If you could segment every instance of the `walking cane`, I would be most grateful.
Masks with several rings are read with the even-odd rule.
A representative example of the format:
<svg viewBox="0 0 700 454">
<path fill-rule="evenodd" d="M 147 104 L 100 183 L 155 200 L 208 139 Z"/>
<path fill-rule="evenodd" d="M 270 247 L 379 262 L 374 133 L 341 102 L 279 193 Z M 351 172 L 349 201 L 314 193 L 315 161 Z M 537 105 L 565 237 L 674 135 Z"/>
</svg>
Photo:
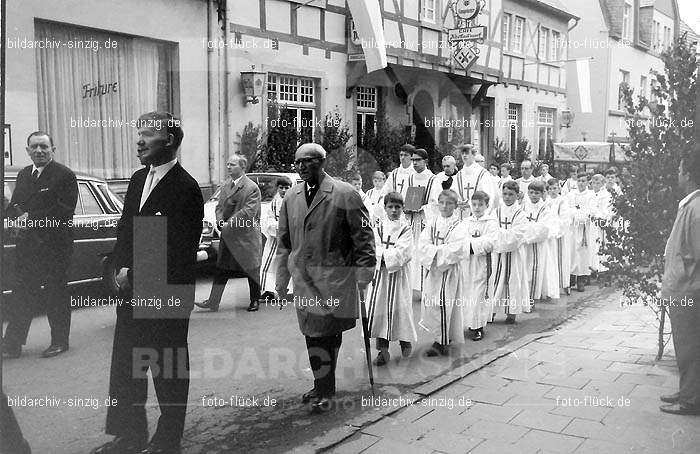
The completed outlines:
<svg viewBox="0 0 700 454">
<path fill-rule="evenodd" d="M 358 289 L 359 304 L 361 309 L 361 315 L 366 358 L 369 379 L 372 395 L 374 398 L 374 385 L 373 372 L 371 360 L 370 338 L 367 309 L 366 310 L 365 299 L 362 290 Z"/>
</svg>

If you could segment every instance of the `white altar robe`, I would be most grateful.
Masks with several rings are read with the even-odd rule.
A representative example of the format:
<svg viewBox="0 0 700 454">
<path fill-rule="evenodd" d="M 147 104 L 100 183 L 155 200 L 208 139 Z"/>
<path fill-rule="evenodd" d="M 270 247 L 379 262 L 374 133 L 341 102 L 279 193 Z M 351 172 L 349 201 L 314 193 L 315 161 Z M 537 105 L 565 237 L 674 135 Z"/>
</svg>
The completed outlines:
<svg viewBox="0 0 700 454">
<path fill-rule="evenodd" d="M 462 266 L 465 244 L 468 252 L 468 244 L 465 240 L 467 232 L 456 211 L 450 218 L 438 217 L 433 219 L 421 234 L 418 247 L 420 263 L 426 270 L 421 301 L 421 327 L 428 331 L 433 340 L 443 345 L 451 343 L 464 343 L 463 292 L 463 273 Z"/>
<path fill-rule="evenodd" d="M 547 202 L 552 218 L 552 223 L 556 225 L 556 234 L 551 240 L 556 259 L 553 263 L 547 262 L 547 268 L 544 273 L 550 273 L 551 266 L 556 266 L 556 272 L 559 277 L 558 287 L 561 289 L 566 289 L 570 287 L 571 262 L 572 227 L 573 211 L 570 205 L 570 198 L 559 195 L 556 199 L 549 198 Z"/>
<path fill-rule="evenodd" d="M 493 289 L 489 286 L 492 269 L 491 252 L 498 233 L 498 222 L 493 214 L 486 214 L 478 219 L 473 215 L 462 221 L 465 225 L 470 247 L 474 254 L 469 253 L 469 247 L 465 247 L 465 257 L 462 265 L 464 288 L 462 295 L 464 303 L 464 310 L 465 328 L 476 329 L 484 327 L 491 317 L 493 307 L 490 297 Z"/>
<path fill-rule="evenodd" d="M 400 166 L 394 169 L 388 174 L 387 179 L 383 187 L 383 191 L 384 195 L 393 191 L 398 192 L 405 198 L 408 187 L 408 177 L 416 172 L 412 165 L 406 168 Z"/>
<path fill-rule="evenodd" d="M 594 202 L 592 214 L 591 231 L 591 235 L 593 239 L 591 250 L 591 267 L 593 271 L 600 272 L 608 270 L 601 262 L 607 260 L 607 257 L 600 254 L 600 250 L 605 240 L 603 227 L 611 224 L 613 212 L 612 200 L 612 196 L 609 191 L 603 187 L 597 193 L 593 190 L 594 198 Z"/>
<path fill-rule="evenodd" d="M 409 212 L 405 214 L 411 226 L 415 242 L 418 242 L 421 233 L 425 227 L 426 221 L 426 213 L 429 194 L 432 188 L 434 174 L 427 168 L 420 173 L 416 172 L 409 176 L 407 189 L 410 187 L 425 187 L 426 191 L 423 198 L 421 211 L 415 212 Z M 424 275 L 421 269 L 417 255 L 418 251 L 416 247 L 414 254 L 414 259 L 412 263 L 413 272 L 412 276 L 413 290 L 422 291 L 422 279 Z"/>
<path fill-rule="evenodd" d="M 452 188 L 457 192 L 460 198 L 460 202 L 471 202 L 471 197 L 475 191 L 479 190 L 489 194 L 489 205 L 486 211 L 487 214 L 492 212 L 495 203 L 497 203 L 497 193 L 498 191 L 497 184 L 489 172 L 476 162 L 470 166 L 464 167 L 457 173 L 456 180 L 456 185 L 454 182 Z M 459 210 L 461 219 L 465 219 L 471 215 L 471 208 L 468 206 Z"/>
<path fill-rule="evenodd" d="M 385 217 L 374 229 L 377 263 L 373 279 L 368 288 L 368 314 L 371 337 L 386 339 L 390 341 L 403 341 L 416 342 L 417 338 L 413 317 L 412 298 L 412 291 L 410 279 L 410 265 L 414 252 L 414 241 L 410 225 L 403 220 L 391 221 Z"/>
<path fill-rule="evenodd" d="M 278 246 L 277 235 L 277 231 L 279 219 L 279 212 L 282 202 L 282 198 L 276 193 L 271 202 L 267 207 L 263 206 L 261 217 L 261 229 L 266 239 L 262 255 L 260 272 L 261 274 L 261 279 L 260 283 L 262 292 L 275 292 L 276 277 L 277 265 L 276 254 Z M 290 294 L 292 291 L 292 281 L 290 280 L 288 287 Z M 284 295 L 279 296 L 284 297 Z"/>
<path fill-rule="evenodd" d="M 551 295 L 546 295 L 546 290 L 544 286 L 545 278 L 544 272 L 546 267 L 546 261 L 549 255 L 549 247 L 547 240 L 550 236 L 549 212 L 544 201 L 540 200 L 537 204 L 534 204 L 527 198 L 523 200 L 522 208 L 529 223 L 525 233 L 525 242 L 529 245 L 526 248 L 526 254 L 528 277 L 530 288 L 530 299 L 534 301 Z"/>
<path fill-rule="evenodd" d="M 494 244 L 492 259 L 493 263 L 492 284 L 493 292 L 492 299 L 494 306 L 492 312 L 517 315 L 526 312 L 530 312 L 531 308 L 526 252 L 525 250 L 528 246 L 524 244 L 525 230 L 528 226 L 528 222 L 522 209 L 516 202 L 509 206 L 503 205 L 498 208 L 495 214 L 499 224 L 499 234 Z"/>
<path fill-rule="evenodd" d="M 588 189 L 581 191 L 578 189 L 569 193 L 568 197 L 573 213 L 572 259 L 571 274 L 575 276 L 590 276 L 591 256 L 590 250 L 592 241 L 590 216 L 593 211 L 595 202 L 593 192 Z"/>
</svg>

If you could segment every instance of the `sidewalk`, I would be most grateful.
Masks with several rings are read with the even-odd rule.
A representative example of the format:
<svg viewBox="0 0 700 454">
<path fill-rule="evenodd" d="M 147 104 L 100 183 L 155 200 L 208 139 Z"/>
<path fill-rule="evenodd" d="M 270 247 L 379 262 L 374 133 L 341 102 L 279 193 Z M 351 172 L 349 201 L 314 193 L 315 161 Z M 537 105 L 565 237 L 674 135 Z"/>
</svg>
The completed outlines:
<svg viewBox="0 0 700 454">
<path fill-rule="evenodd" d="M 332 453 L 466 453 L 524 454 L 533 453 L 696 453 L 700 442 L 700 417 L 667 415 L 659 411 L 659 395 L 677 391 L 678 379 L 672 344 L 668 344 L 662 361 L 656 361 L 657 329 L 653 312 L 647 307 L 621 307 L 616 293 L 601 303 L 583 310 L 580 315 L 548 334 L 519 347 L 512 352 L 476 370 L 473 365 L 463 374 L 444 376 L 423 388 L 428 391 L 415 390 L 420 400 L 367 426 L 331 449 Z"/>
</svg>

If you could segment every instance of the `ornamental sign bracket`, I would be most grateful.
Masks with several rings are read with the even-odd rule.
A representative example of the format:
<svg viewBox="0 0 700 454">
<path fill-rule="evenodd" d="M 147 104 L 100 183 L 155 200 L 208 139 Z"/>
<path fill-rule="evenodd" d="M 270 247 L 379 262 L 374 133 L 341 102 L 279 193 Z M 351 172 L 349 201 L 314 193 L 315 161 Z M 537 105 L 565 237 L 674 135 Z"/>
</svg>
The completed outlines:
<svg viewBox="0 0 700 454">
<path fill-rule="evenodd" d="M 478 24 L 478 20 L 486 5 L 485 0 L 452 0 L 449 6 L 452 13 L 456 28 L 448 30 L 448 39 L 452 48 L 452 54 L 454 61 L 460 65 L 464 70 L 468 72 L 470 67 L 474 64 L 480 54 L 480 50 L 476 44 L 483 44 L 487 36 L 487 27 Z"/>
</svg>

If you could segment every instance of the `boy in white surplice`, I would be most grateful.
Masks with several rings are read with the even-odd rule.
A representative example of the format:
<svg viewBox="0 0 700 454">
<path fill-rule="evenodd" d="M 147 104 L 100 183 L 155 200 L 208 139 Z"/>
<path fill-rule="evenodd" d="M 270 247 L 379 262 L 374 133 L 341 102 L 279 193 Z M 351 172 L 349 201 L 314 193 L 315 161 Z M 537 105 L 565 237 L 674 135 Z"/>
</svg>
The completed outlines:
<svg viewBox="0 0 700 454">
<path fill-rule="evenodd" d="M 409 265 L 414 253 L 414 242 L 411 227 L 402 217 L 403 199 L 399 192 L 390 192 L 384 196 L 384 207 L 386 216 L 374 226 L 377 263 L 373 279 L 368 289 L 370 337 L 376 338 L 376 346 L 379 353 L 373 364 L 380 366 L 387 364 L 390 358 L 389 349 L 389 341 L 399 341 L 403 357 L 408 357 L 412 349 L 412 342 L 418 341 L 413 318 L 412 295 L 410 276 L 411 269 Z"/>
<path fill-rule="evenodd" d="M 483 339 L 483 330 L 492 313 L 492 303 L 489 297 L 492 290 L 489 286 L 489 280 L 491 272 L 491 251 L 498 232 L 498 223 L 493 213 L 487 213 L 489 205 L 489 196 L 486 192 L 478 190 L 471 195 L 471 215 L 463 221 L 469 238 L 469 248 L 465 247 L 465 256 L 463 264 L 463 281 L 465 285 L 461 300 L 465 301 L 464 315 L 466 326 L 473 334 L 472 340 L 477 341 Z"/>
<path fill-rule="evenodd" d="M 277 192 L 268 206 L 267 209 L 263 208 L 261 219 L 262 232 L 266 238 L 261 261 L 261 286 L 263 294 L 261 298 L 266 300 L 270 295 L 274 298 L 280 297 L 285 299 L 286 295 L 275 295 L 275 289 L 277 264 L 275 258 L 278 246 L 277 237 L 277 231 L 279 219 L 279 211 L 285 194 L 292 184 L 290 180 L 286 177 L 279 177 L 276 182 Z M 291 280 L 289 284 L 291 294 Z"/>
<path fill-rule="evenodd" d="M 420 264 L 426 270 L 423 285 L 421 315 L 421 326 L 429 332 L 434 341 L 430 349 L 426 352 L 427 356 L 448 355 L 447 346 L 451 343 L 464 343 L 463 299 L 463 273 L 461 263 L 464 259 L 464 246 L 469 247 L 465 225 L 459 220 L 459 214 L 456 210 L 459 199 L 458 194 L 452 190 L 443 190 L 438 197 L 438 206 L 440 215 L 432 219 L 420 235 L 418 247 Z"/>
</svg>

